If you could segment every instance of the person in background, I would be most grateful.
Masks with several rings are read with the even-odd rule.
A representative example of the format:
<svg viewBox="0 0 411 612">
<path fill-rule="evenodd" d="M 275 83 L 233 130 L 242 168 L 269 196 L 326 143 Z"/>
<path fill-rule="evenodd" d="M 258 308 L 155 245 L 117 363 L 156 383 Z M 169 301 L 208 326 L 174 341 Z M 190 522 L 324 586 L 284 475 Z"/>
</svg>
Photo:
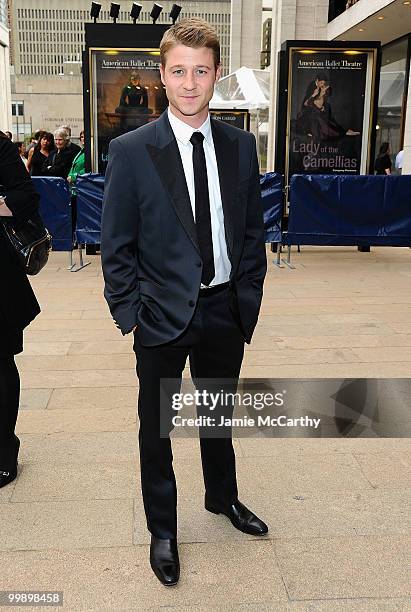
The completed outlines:
<svg viewBox="0 0 411 612">
<path fill-rule="evenodd" d="M 380 147 L 379 154 L 375 162 L 375 175 L 391 175 L 392 171 L 392 164 L 390 156 L 391 152 L 390 151 L 390 146 L 388 142 L 383 142 Z"/>
<path fill-rule="evenodd" d="M 35 132 L 31 137 L 30 143 L 28 146 L 26 150 L 26 158 L 28 159 L 30 151 L 37 145 L 41 137 L 41 135 L 45 133 L 47 131 L 44 129 L 40 129 Z"/>
<path fill-rule="evenodd" d="M 28 162 L 28 169 L 32 176 L 43 176 L 43 167 L 51 152 L 55 149 L 53 133 L 47 132 L 42 132 L 39 134 L 38 143 L 29 151 Z"/>
<path fill-rule="evenodd" d="M 26 168 L 28 170 L 27 166 L 28 162 L 25 156 L 25 152 L 26 148 L 24 142 L 20 141 L 18 142 L 16 142 L 15 145 L 17 146 L 20 157 Z"/>
<path fill-rule="evenodd" d="M 400 150 L 396 157 L 395 163 L 395 167 L 398 171 L 399 174 L 402 174 L 403 163 L 404 149 Z"/>
<path fill-rule="evenodd" d="M 6 131 L 5 134 L 7 138 L 11 141 L 13 140 L 13 137 L 11 132 L 10 131 Z"/>
<path fill-rule="evenodd" d="M 0 324 L 1 328 L 0 355 L 0 489 L 16 479 L 20 441 L 15 432 L 19 406 L 20 380 L 15 361 L 15 355 L 23 351 L 23 331 L 40 312 L 40 308 L 26 275 L 17 262 L 15 254 L 11 251 L 4 233 L 0 231 Z M 33 217 L 38 215 L 39 197 L 27 172 L 20 161 L 17 149 L 4 134 L 0 132 L 0 184 L 2 188 L 0 200 L 0 219 L 8 217 L 7 222 L 22 223 Z"/>
<path fill-rule="evenodd" d="M 72 142 L 71 141 L 72 132 L 70 127 L 68 126 L 62 126 L 58 129 L 62 129 L 66 131 L 69 137 L 70 141 L 69 145 L 68 146 L 71 150 L 76 151 L 76 153 L 80 152 L 81 148 L 82 147 Z"/>
<path fill-rule="evenodd" d="M 74 232 L 76 226 L 77 212 L 77 197 L 76 188 L 75 184 L 78 176 L 85 173 L 85 162 L 84 139 L 84 129 L 80 133 L 80 141 L 81 147 L 80 151 L 76 156 L 73 161 L 72 166 L 68 175 L 67 180 L 70 183 L 71 197 L 72 227 Z"/>
<path fill-rule="evenodd" d="M 54 140 L 56 148 L 51 153 L 42 166 L 43 175 L 50 176 L 61 177 L 66 179 L 70 171 L 73 161 L 79 151 L 70 146 L 70 138 L 67 131 L 61 128 L 54 131 Z"/>
</svg>

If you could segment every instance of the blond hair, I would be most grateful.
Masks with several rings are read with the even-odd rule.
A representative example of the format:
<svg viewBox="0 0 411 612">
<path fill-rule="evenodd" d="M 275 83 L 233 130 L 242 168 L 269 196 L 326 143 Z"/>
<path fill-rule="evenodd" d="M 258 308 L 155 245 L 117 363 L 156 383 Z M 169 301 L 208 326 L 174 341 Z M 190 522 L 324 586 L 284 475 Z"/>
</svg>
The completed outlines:
<svg viewBox="0 0 411 612">
<path fill-rule="evenodd" d="M 161 64 L 165 67 L 167 51 L 180 44 L 193 48 L 200 48 L 205 47 L 211 49 L 213 53 L 215 68 L 219 67 L 220 61 L 220 45 L 216 30 L 206 21 L 200 18 L 194 17 L 184 19 L 175 24 L 165 32 L 160 44 L 160 56 Z"/>
</svg>

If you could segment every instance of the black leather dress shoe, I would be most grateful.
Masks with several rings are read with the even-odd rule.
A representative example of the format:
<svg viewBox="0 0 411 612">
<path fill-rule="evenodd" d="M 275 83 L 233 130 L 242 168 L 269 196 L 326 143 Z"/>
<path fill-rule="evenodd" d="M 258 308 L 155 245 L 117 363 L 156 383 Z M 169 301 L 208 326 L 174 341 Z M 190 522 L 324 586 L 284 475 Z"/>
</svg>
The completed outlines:
<svg viewBox="0 0 411 612">
<path fill-rule="evenodd" d="M 12 461 L 12 467 L 6 469 L 0 465 L 0 488 L 1 488 L 12 482 L 17 476 L 17 471 L 18 461 L 17 459 L 20 445 L 20 441 L 18 437 L 14 435 L 15 441 L 15 450 L 14 455 Z"/>
<path fill-rule="evenodd" d="M 150 564 L 155 574 L 162 584 L 166 586 L 171 586 L 177 584 L 180 574 L 180 566 L 176 539 L 161 539 L 151 535 L 150 556 Z"/>
<path fill-rule="evenodd" d="M 265 535 L 268 531 L 268 526 L 252 512 L 238 500 L 232 503 L 228 508 L 224 509 L 210 503 L 206 499 L 205 506 L 206 510 L 216 514 L 223 514 L 228 517 L 235 528 L 245 533 L 253 535 Z"/>
</svg>

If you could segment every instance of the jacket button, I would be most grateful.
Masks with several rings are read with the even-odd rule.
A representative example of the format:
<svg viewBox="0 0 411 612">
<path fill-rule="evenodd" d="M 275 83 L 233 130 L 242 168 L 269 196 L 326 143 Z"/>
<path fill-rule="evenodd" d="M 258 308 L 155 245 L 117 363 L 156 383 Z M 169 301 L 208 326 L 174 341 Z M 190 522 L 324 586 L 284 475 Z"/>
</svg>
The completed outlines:
<svg viewBox="0 0 411 612">
<path fill-rule="evenodd" d="M 188 303 L 188 304 L 190 307 L 194 307 L 195 306 L 195 302 L 192 300 L 191 299 Z"/>
</svg>

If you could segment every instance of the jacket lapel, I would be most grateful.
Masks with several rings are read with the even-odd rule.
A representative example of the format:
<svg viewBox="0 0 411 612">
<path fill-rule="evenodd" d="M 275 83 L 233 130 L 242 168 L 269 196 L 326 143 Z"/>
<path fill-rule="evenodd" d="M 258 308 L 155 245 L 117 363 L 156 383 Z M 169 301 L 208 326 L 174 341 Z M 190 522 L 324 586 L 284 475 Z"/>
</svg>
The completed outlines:
<svg viewBox="0 0 411 612">
<path fill-rule="evenodd" d="M 183 167 L 177 143 L 175 138 L 167 116 L 166 110 L 157 121 L 156 126 L 157 130 L 156 139 L 156 146 L 147 143 L 146 148 L 156 168 L 162 182 L 169 195 L 176 213 L 187 234 L 195 246 L 199 251 L 195 224 L 188 190 Z"/>
<path fill-rule="evenodd" d="M 196 228 L 183 167 L 177 143 L 165 111 L 156 123 L 156 145 L 147 144 L 146 148 L 157 170 L 161 180 L 169 195 L 175 211 L 187 234 L 199 252 Z M 238 184 L 238 139 L 232 140 L 227 136 L 223 127 L 218 120 L 211 119 L 212 132 L 218 170 L 224 217 L 225 232 L 229 257 L 232 253 L 234 241 L 235 203 Z"/>
<path fill-rule="evenodd" d="M 231 140 L 226 134 L 219 120 L 211 119 L 213 138 L 217 162 L 224 217 L 225 233 L 229 256 L 233 253 L 234 238 L 235 205 L 238 182 L 238 139 Z"/>
</svg>

